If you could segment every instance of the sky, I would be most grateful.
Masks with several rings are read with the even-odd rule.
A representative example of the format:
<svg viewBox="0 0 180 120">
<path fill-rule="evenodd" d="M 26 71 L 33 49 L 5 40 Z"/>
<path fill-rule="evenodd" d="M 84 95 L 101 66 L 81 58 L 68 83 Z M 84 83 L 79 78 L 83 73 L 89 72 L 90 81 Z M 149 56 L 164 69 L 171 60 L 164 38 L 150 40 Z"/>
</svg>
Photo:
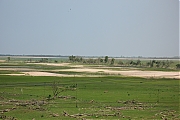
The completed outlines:
<svg viewBox="0 0 180 120">
<path fill-rule="evenodd" d="M 51 0 L 0 0 L 0 54 L 41 55 L 67 55 L 90 56 L 127 56 L 159 57 L 168 57 L 179 56 L 179 45 L 180 47 L 179 38 L 179 14 L 180 16 L 179 7 L 179 0 Z"/>
</svg>

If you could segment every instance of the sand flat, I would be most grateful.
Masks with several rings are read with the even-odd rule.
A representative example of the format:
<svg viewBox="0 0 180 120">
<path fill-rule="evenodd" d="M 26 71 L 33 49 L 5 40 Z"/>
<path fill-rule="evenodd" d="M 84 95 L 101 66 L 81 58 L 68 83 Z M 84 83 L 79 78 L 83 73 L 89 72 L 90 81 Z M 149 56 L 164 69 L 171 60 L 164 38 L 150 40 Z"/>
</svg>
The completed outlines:
<svg viewBox="0 0 180 120">
<path fill-rule="evenodd" d="M 82 72 L 90 72 L 94 73 L 98 72 L 102 72 L 110 74 L 119 75 L 129 76 L 142 77 L 148 77 L 163 78 L 173 78 L 180 79 L 180 72 L 176 71 L 178 72 L 174 72 L 158 71 L 147 71 L 135 70 L 121 71 L 115 70 L 99 69 L 85 68 L 79 69 L 81 68 L 77 68 L 75 69 L 68 69 L 58 70 L 61 71 L 67 71 Z"/>
</svg>

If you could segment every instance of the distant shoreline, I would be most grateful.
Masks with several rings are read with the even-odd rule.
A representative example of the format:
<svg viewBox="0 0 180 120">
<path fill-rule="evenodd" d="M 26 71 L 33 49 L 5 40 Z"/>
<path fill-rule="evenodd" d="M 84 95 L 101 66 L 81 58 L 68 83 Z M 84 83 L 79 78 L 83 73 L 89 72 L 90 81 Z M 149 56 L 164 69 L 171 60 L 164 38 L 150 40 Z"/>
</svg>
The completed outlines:
<svg viewBox="0 0 180 120">
<path fill-rule="evenodd" d="M 69 56 L 65 55 L 67 56 L 59 55 L 16 55 L 4 54 L 0 54 L 0 57 L 6 57 L 21 58 L 69 58 Z M 179 60 L 180 57 L 177 56 L 173 57 L 133 57 L 135 56 L 131 57 L 123 57 L 125 56 L 121 57 L 115 57 L 109 56 L 109 58 L 122 59 L 128 59 L 139 60 L 137 59 L 146 60 L 150 60 L 154 59 L 159 60 Z M 80 56 L 78 57 L 82 57 L 86 59 L 91 58 L 95 59 L 98 58 L 102 58 L 106 56 Z"/>
</svg>

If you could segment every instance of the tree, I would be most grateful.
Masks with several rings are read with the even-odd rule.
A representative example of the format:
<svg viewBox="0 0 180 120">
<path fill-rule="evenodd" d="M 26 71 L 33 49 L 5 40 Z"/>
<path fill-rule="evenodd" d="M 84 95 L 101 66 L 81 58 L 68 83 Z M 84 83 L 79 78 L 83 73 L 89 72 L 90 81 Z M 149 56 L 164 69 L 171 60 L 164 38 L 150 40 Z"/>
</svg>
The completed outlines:
<svg viewBox="0 0 180 120">
<path fill-rule="evenodd" d="M 153 64 L 157 62 L 154 60 L 153 60 L 149 62 L 151 63 L 150 66 L 151 67 L 153 67 L 155 65 Z"/>
<path fill-rule="evenodd" d="M 69 56 L 69 60 L 73 62 L 74 62 L 76 57 L 72 55 L 73 56 Z"/>
<path fill-rule="evenodd" d="M 70 56 L 69 57 L 69 61 L 72 62 L 83 62 L 83 58 L 78 56 L 72 56 L 74 55 Z"/>
<path fill-rule="evenodd" d="M 111 60 L 111 65 L 113 65 L 115 60 L 113 57 Z"/>
<path fill-rule="evenodd" d="M 141 62 L 138 58 L 136 65 L 140 65 L 141 67 Z"/>
<path fill-rule="evenodd" d="M 130 61 L 130 65 L 137 65 L 137 63 L 133 61 Z"/>
<path fill-rule="evenodd" d="M 80 62 L 84 61 L 83 60 L 82 56 L 81 58 L 80 56 Z"/>
<path fill-rule="evenodd" d="M 48 62 L 48 58 L 43 58 L 38 62 L 44 62 L 44 63 Z"/>
<path fill-rule="evenodd" d="M 161 64 L 162 64 L 161 68 L 162 68 L 166 65 L 165 61 L 162 61 Z"/>
<path fill-rule="evenodd" d="M 107 63 L 108 61 L 108 56 L 105 56 L 105 58 L 104 62 Z"/>
<path fill-rule="evenodd" d="M 103 59 L 100 59 L 100 62 L 103 63 Z"/>
<path fill-rule="evenodd" d="M 156 61 L 156 67 L 159 68 L 161 63 L 161 61 Z"/>
<path fill-rule="evenodd" d="M 9 63 L 10 60 L 10 57 L 7 58 Z"/>
<path fill-rule="evenodd" d="M 146 66 L 150 67 L 151 66 L 151 62 L 152 61 L 148 62 L 147 61 Z"/>
<path fill-rule="evenodd" d="M 80 62 L 80 58 L 79 57 L 75 57 L 75 62 Z"/>
<path fill-rule="evenodd" d="M 176 64 L 176 68 L 179 69 L 180 69 L 180 64 Z"/>
<path fill-rule="evenodd" d="M 69 60 L 72 61 L 73 59 L 73 55 L 71 56 L 69 56 Z"/>
</svg>

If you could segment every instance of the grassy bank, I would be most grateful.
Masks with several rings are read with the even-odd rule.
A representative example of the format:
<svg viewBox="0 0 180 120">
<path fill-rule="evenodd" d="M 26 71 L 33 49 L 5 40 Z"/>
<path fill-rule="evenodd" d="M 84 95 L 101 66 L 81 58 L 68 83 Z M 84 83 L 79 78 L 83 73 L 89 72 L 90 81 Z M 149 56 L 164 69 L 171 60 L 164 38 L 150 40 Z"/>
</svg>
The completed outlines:
<svg viewBox="0 0 180 120">
<path fill-rule="evenodd" d="M 158 119 L 167 118 L 174 119 L 179 118 L 179 81 L 171 79 L 150 79 L 131 77 L 118 77 L 82 78 L 74 77 L 76 78 L 44 77 L 20 76 L 0 76 L 0 112 L 1 110 L 0 117 L 23 119 L 80 119 L 84 118 L 95 119 Z M 57 87 L 59 92 L 57 96 L 54 97 L 53 91 L 54 91 L 53 87 Z"/>
</svg>

